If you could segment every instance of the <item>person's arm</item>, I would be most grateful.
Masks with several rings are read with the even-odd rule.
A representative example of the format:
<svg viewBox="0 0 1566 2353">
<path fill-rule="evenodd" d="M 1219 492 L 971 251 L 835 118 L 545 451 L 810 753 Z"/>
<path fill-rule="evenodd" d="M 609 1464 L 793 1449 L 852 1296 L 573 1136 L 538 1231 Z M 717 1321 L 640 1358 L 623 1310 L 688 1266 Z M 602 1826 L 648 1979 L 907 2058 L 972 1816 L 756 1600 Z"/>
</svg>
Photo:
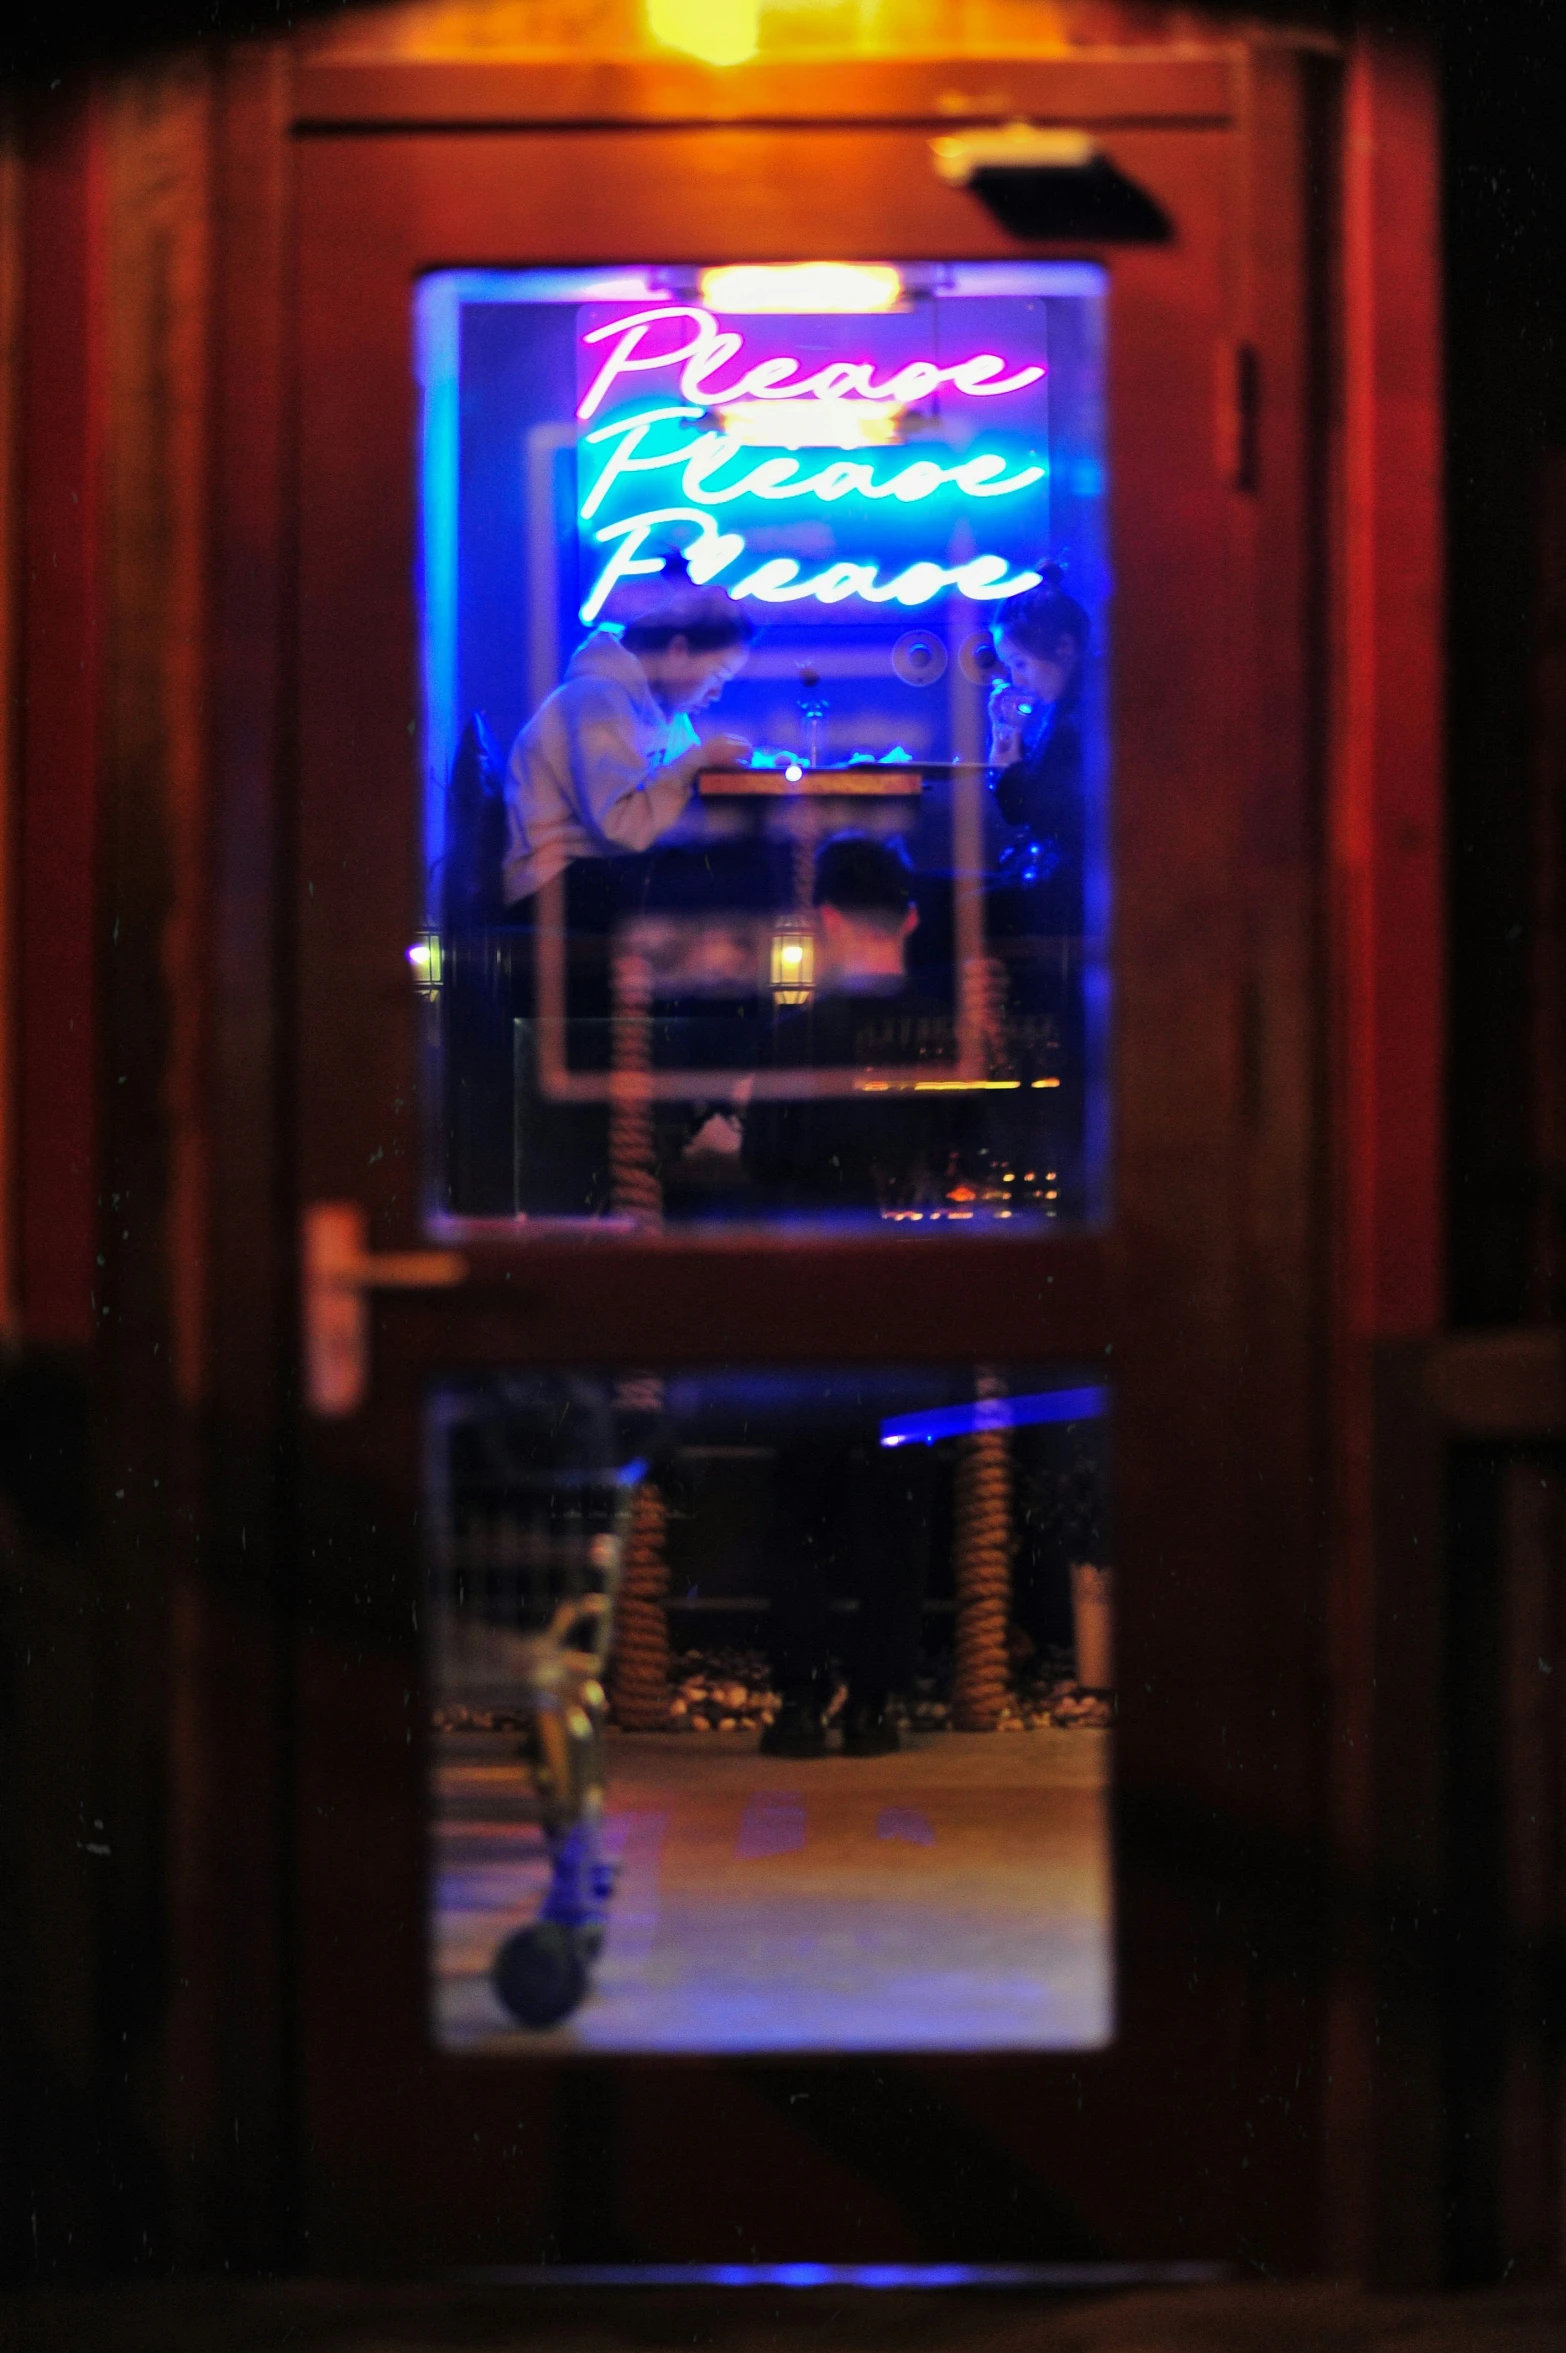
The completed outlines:
<svg viewBox="0 0 1566 2353">
<path fill-rule="evenodd" d="M 572 782 L 583 818 L 600 837 L 626 853 L 645 850 L 680 817 L 688 800 L 701 754 L 699 745 L 689 749 L 675 762 L 653 770 L 639 747 L 628 701 L 617 693 L 592 693 L 576 697 L 567 719 Z"/>
</svg>

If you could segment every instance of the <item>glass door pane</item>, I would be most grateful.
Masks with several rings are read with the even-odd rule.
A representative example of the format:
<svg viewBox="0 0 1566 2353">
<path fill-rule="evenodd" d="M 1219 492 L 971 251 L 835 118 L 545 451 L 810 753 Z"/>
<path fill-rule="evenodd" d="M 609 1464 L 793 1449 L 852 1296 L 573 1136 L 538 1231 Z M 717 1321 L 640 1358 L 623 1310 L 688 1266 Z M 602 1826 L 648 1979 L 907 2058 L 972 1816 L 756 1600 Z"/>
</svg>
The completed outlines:
<svg viewBox="0 0 1566 2353">
<path fill-rule="evenodd" d="M 415 293 L 422 432 L 423 642 L 428 903 L 412 956 L 426 993 L 432 1213 L 545 1221 L 1051 1227 L 1101 1218 L 1105 1208 L 1107 498 L 1103 270 L 1084 263 L 945 263 L 435 272 Z"/>
<path fill-rule="evenodd" d="M 431 2022 L 436 2048 L 454 2053 L 1098 2050 L 1113 2037 L 1112 1884 L 1109 1825 L 1112 1612 L 1106 1506 L 1106 1385 L 1083 1368 L 779 1367 L 628 1376 L 519 1370 L 443 1381 L 427 1399 L 425 1492 Z"/>
</svg>

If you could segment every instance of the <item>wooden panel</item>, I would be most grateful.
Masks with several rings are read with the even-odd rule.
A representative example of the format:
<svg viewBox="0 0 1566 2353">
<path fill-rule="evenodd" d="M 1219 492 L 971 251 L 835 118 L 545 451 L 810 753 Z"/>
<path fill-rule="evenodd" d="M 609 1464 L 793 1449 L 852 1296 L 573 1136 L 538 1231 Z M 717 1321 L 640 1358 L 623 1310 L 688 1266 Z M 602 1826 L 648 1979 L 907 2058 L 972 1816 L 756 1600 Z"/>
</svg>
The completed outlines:
<svg viewBox="0 0 1566 2353">
<path fill-rule="evenodd" d="M 1534 1149 L 1539 1184 L 1534 1205 L 1532 1313 L 1557 1319 L 1566 1313 L 1566 454 L 1558 450 L 1543 454 L 1537 477 L 1538 552 L 1535 708 L 1536 765 L 1533 780 L 1533 964 L 1531 1001 Z"/>
<path fill-rule="evenodd" d="M 1345 165 L 1345 545 L 1341 758 L 1333 841 L 1345 999 L 1338 1048 L 1344 1109 L 1343 1267 L 1350 1327 L 1361 1336 L 1427 1336 L 1439 1324 L 1444 1294 L 1443 1157 L 1443 675 L 1439 617 L 1443 592 L 1440 211 L 1434 91 L 1428 60 L 1414 44 L 1365 37 L 1349 83 Z"/>
<path fill-rule="evenodd" d="M 1451 1435 L 1471 1439 L 1517 1441 L 1566 1438 L 1566 1343 L 1558 1329 L 1540 1328 L 1448 1335 L 1427 1352 L 1424 1385 L 1429 1404 Z"/>
<path fill-rule="evenodd" d="M 461 1239 L 474 1269 L 470 1282 L 434 1311 L 449 1326 L 458 1310 L 462 1350 L 477 1363 L 640 1360 L 651 1342 L 685 1361 L 976 1361 L 988 1354 L 1100 1358 L 1121 1320 L 1104 1249 L 1090 1237 L 1049 1244 L 920 1239 L 912 1262 L 903 1237 L 880 1236 L 800 1250 L 757 1247 L 755 1236 L 645 1241 L 581 1236 L 562 1241 L 470 1243 L 468 1228 Z M 430 1329 L 427 1299 L 390 1307 L 382 1321 L 391 1327 L 408 1314 Z"/>
<path fill-rule="evenodd" d="M 79 102 L 41 112 L 35 120 L 27 160 L 22 332 L 26 364 L 21 394 L 21 450 L 27 496 L 22 553 L 27 589 L 22 622 L 21 804 L 17 853 L 17 1124 L 23 1147 L 17 1216 L 18 1290 L 23 1329 L 36 1346 L 83 1347 L 94 1333 L 96 1013 L 93 988 L 98 736 L 98 526 L 101 483 L 101 157 L 89 108 Z"/>
<path fill-rule="evenodd" d="M 1329 1604 L 1333 1853 L 1344 1897 L 1327 2062 L 1333 2263 L 1406 2284 L 1439 2276 L 1441 2223 L 1415 2191 L 1435 2196 L 1421 2137 L 1439 2101 L 1440 2052 L 1429 2009 L 1394 2066 L 1377 2057 L 1377 1949 L 1362 1904 L 1387 1862 L 1381 1754 L 1425 1742 L 1440 1695 L 1421 1689 L 1416 1663 L 1439 1673 L 1439 1598 L 1397 1512 L 1404 1429 L 1417 1421 L 1398 1344 L 1428 1337 L 1439 1324 L 1443 1297 L 1443 752 L 1439 142 L 1433 69 L 1418 45 L 1363 33 L 1351 53 L 1339 155 L 1329 180 L 1341 274 L 1330 355 L 1329 511 L 1336 516 L 1323 604 L 1333 626 L 1321 649 L 1331 733 L 1324 820 L 1330 1001 L 1326 1085 L 1329 1102 L 1334 1358 L 1331 1366 L 1333 1573 Z M 1395 1645 L 1396 1680 L 1387 1680 L 1379 1645 L 1403 1608 L 1415 1654 Z M 1413 1476 L 1427 1545 L 1434 1505 L 1416 1462 Z M 1390 1349 L 1396 1373 L 1377 1371 L 1382 1346 Z M 1407 1440 L 1422 1462 L 1429 1440 Z"/>
<path fill-rule="evenodd" d="M 1503 1897 L 1502 2064 L 1498 2122 L 1496 2265 L 1502 2276 L 1549 2277 L 1566 2269 L 1566 2070 L 1561 2061 L 1566 2009 L 1562 1962 L 1566 1952 L 1566 1487 L 1559 1463 L 1523 1456 L 1508 1464 L 1501 1493 L 1499 1625 L 1499 1872 Z"/>
<path fill-rule="evenodd" d="M 759 64 L 717 71 L 671 57 L 636 63 L 303 60 L 297 73 L 295 124 L 315 129 L 459 126 L 521 127 L 597 123 L 691 124 L 915 121 L 945 127 L 964 120 L 1006 121 L 1017 115 L 1106 126 L 1161 122 L 1224 124 L 1235 109 L 1235 64 L 1222 54 L 1195 57 L 981 59 L 925 62 L 849 60 Z"/>
</svg>

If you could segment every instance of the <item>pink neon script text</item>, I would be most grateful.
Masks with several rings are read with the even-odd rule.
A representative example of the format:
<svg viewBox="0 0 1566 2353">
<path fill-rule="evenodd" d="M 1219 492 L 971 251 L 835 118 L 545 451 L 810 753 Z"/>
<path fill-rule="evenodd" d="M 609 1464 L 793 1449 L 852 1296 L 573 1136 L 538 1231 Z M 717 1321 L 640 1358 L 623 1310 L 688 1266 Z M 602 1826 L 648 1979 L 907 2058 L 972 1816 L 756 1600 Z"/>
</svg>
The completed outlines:
<svg viewBox="0 0 1566 2353">
<path fill-rule="evenodd" d="M 576 413 L 582 420 L 594 415 L 618 378 L 681 365 L 681 398 L 708 407 L 748 400 L 856 399 L 902 406 L 925 397 L 943 383 L 972 397 L 991 397 L 1025 388 L 1045 375 L 1043 365 L 1027 365 L 1007 374 L 1007 362 L 995 354 L 979 354 L 946 368 L 925 360 L 910 361 L 883 383 L 874 382 L 874 361 L 832 361 L 809 376 L 799 377 L 799 358 L 782 356 L 760 361 L 723 388 L 714 388 L 710 377 L 737 360 L 744 340 L 736 331 L 720 329 L 714 314 L 698 306 L 666 305 L 626 315 L 589 331 L 583 341 L 595 345 L 615 340 Z M 679 321 L 686 327 L 670 348 L 646 350 L 647 340 Z"/>
</svg>

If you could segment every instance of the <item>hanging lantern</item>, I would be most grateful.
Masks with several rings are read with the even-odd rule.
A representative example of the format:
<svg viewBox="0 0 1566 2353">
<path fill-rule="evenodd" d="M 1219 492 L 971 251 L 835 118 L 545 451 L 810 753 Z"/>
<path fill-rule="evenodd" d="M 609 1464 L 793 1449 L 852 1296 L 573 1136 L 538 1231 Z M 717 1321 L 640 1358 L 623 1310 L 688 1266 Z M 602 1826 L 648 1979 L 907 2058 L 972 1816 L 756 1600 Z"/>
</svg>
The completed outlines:
<svg viewBox="0 0 1566 2353">
<path fill-rule="evenodd" d="M 420 995 L 430 998 L 438 997 L 442 985 L 443 947 L 441 934 L 433 929 L 419 932 L 406 951 L 407 960 L 412 972 L 415 988 Z"/>
<path fill-rule="evenodd" d="M 814 984 L 815 938 L 813 926 L 805 919 L 782 921 L 774 931 L 771 950 L 771 984 L 775 1003 L 780 1006 L 809 1002 Z"/>
</svg>

